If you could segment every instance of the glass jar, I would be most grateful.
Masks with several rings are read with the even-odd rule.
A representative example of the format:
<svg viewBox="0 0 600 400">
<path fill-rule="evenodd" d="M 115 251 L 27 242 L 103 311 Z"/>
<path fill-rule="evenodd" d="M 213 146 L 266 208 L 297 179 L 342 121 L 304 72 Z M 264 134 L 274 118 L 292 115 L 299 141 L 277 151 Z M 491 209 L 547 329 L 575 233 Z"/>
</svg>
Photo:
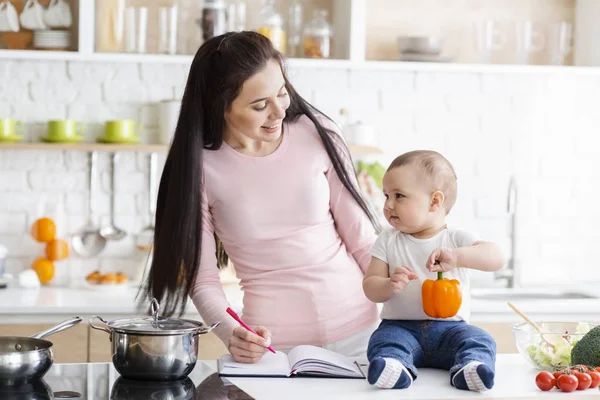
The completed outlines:
<svg viewBox="0 0 600 400">
<path fill-rule="evenodd" d="M 227 14 L 226 5 L 224 0 L 204 0 L 201 13 L 201 17 L 198 21 L 202 31 L 202 39 L 205 41 L 213 37 L 226 33 L 227 29 Z"/>
<path fill-rule="evenodd" d="M 312 20 L 307 23 L 304 29 L 303 38 L 304 56 L 310 58 L 329 58 L 331 50 L 331 40 L 333 33 L 331 25 L 327 22 L 328 10 L 315 10 L 313 14 Z"/>
<path fill-rule="evenodd" d="M 275 49 L 285 54 L 286 48 L 286 33 L 284 27 L 283 19 L 276 9 L 274 0 L 266 0 L 265 5 L 261 11 L 260 22 L 258 32 L 270 39 Z"/>
<path fill-rule="evenodd" d="M 303 52 L 302 37 L 303 29 L 302 31 L 303 17 L 303 6 L 299 0 L 293 0 L 288 9 L 288 13 L 287 48 L 289 58 L 290 57 L 300 57 Z"/>
</svg>

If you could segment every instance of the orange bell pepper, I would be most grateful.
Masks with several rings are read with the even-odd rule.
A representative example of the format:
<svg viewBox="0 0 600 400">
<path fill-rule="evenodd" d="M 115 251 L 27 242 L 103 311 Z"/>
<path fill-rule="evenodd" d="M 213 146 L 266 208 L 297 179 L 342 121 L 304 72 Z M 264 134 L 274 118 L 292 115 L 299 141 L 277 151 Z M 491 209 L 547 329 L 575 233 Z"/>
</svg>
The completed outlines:
<svg viewBox="0 0 600 400">
<path fill-rule="evenodd" d="M 424 312 L 429 316 L 435 318 L 446 318 L 453 317 L 457 313 L 461 306 L 462 302 L 462 292 L 459 281 L 455 279 L 449 280 L 443 277 L 443 273 L 439 271 L 437 280 L 425 280 L 422 285 L 422 300 Z"/>
</svg>

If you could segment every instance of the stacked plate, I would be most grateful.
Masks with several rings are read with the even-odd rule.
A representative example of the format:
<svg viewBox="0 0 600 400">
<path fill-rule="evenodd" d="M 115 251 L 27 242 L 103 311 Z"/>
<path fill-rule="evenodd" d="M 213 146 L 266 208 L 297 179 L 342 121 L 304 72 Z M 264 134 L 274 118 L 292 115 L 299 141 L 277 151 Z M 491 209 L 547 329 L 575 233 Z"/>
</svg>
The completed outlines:
<svg viewBox="0 0 600 400">
<path fill-rule="evenodd" d="M 71 32 L 64 30 L 34 30 L 33 33 L 33 47 L 43 49 L 66 49 L 70 47 L 71 43 Z"/>
</svg>

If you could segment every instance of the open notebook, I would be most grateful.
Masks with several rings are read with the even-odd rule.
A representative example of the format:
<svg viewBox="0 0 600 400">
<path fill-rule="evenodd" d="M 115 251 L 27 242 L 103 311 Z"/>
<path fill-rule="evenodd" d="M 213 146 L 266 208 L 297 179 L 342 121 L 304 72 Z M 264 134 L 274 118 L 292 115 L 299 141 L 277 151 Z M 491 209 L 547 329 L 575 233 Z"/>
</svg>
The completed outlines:
<svg viewBox="0 0 600 400">
<path fill-rule="evenodd" d="M 364 379 L 365 377 L 358 364 L 347 357 L 319 347 L 307 345 L 302 345 L 294 348 L 287 354 L 278 350 L 275 354 L 268 352 L 258 362 L 251 364 L 235 362 L 229 354 L 222 356 L 217 362 L 219 374 L 225 376 L 268 377 L 276 377 L 305 376 L 335 378 L 349 378 Z"/>
</svg>

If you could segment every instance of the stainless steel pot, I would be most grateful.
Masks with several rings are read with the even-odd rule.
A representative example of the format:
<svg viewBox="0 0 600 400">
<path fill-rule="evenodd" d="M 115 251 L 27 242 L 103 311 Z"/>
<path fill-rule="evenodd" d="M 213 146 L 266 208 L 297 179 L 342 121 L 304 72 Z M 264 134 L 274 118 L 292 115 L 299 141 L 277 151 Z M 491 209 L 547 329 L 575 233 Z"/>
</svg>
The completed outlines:
<svg viewBox="0 0 600 400">
<path fill-rule="evenodd" d="M 53 343 L 42 338 L 72 327 L 83 320 L 78 317 L 72 319 L 65 321 L 44 331 L 38 333 L 30 337 L 22 337 L 10 336 L 0 337 L 0 384 L 7 385 L 11 385 L 29 381 L 41 379 L 52 365 L 54 360 Z"/>
<path fill-rule="evenodd" d="M 98 316 L 92 317 L 89 322 L 91 327 L 109 333 L 112 344 L 112 361 L 115 368 L 123 377 L 130 379 L 167 381 L 180 379 L 186 377 L 193 369 L 197 360 L 198 350 L 198 335 L 208 333 L 220 323 L 213 324 L 209 328 L 201 322 L 192 320 L 164 318 L 159 316 L 159 302 L 153 298 L 151 304 L 152 316 L 144 317 L 119 319 L 107 322 Z M 97 319 L 107 326 L 98 326 L 93 323 Z"/>
</svg>

